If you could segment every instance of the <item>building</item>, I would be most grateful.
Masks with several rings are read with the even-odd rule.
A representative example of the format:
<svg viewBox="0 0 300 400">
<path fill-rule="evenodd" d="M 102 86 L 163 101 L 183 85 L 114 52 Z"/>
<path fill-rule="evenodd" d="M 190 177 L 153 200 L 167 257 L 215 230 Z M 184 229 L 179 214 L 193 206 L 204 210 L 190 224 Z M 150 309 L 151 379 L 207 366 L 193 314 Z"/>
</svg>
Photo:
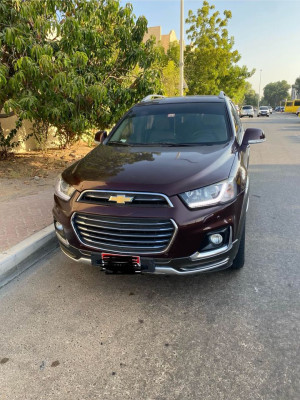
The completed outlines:
<svg viewBox="0 0 300 400">
<path fill-rule="evenodd" d="M 177 38 L 175 31 L 173 30 L 170 31 L 169 34 L 162 35 L 161 32 L 161 26 L 157 26 L 153 27 L 148 27 L 148 31 L 145 35 L 143 41 L 145 42 L 153 36 L 154 38 L 155 36 L 156 44 L 161 44 L 166 52 L 169 49 L 170 43 L 174 42 L 178 42 L 179 44 L 179 40 Z"/>
</svg>

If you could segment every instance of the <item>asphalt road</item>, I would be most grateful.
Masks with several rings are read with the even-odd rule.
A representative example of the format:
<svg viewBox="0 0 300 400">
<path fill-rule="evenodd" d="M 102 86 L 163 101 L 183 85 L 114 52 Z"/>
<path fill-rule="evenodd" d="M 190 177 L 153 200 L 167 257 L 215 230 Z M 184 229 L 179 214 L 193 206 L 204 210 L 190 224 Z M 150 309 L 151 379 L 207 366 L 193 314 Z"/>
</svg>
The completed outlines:
<svg viewBox="0 0 300 400">
<path fill-rule="evenodd" d="M 244 127 L 263 127 L 268 142 L 252 146 L 250 171 L 251 179 L 250 205 L 247 220 L 247 261 L 243 270 L 236 272 L 225 271 L 186 278 L 154 276 L 108 276 L 93 267 L 74 263 L 58 252 L 24 274 L 0 291 L 0 399 L 75 400 L 99 399 L 108 400 L 144 399 L 151 400 L 183 400 L 188 399 L 223 400 L 293 400 L 300 399 L 299 342 L 300 192 L 300 118 L 275 114 L 268 118 L 243 119 Z"/>
</svg>

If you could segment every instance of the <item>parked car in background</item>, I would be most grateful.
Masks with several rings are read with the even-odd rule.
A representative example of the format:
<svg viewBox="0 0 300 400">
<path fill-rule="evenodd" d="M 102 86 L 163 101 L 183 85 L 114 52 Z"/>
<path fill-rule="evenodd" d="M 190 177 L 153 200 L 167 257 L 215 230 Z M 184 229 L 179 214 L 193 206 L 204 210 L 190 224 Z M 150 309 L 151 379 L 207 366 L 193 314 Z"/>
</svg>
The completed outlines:
<svg viewBox="0 0 300 400">
<path fill-rule="evenodd" d="M 103 131 L 96 133 L 95 140 L 100 144 L 82 159 L 76 162 L 62 173 L 56 184 L 53 213 L 55 230 L 63 252 L 75 261 L 83 262 L 97 266 L 109 273 L 151 273 L 183 276 L 227 268 L 239 269 L 244 266 L 246 216 L 249 199 L 249 178 L 248 171 L 250 144 L 265 141 L 265 135 L 261 129 L 248 128 L 244 130 L 233 103 L 222 91 L 219 96 L 192 96 L 168 98 L 149 96 L 129 110 L 108 135 Z"/>
<path fill-rule="evenodd" d="M 273 110 L 271 106 L 269 106 L 269 113 L 272 114 Z"/>
<path fill-rule="evenodd" d="M 249 105 L 244 105 L 246 106 L 243 106 L 240 113 L 240 115 L 241 119 L 242 117 L 247 116 L 251 118 L 255 117 L 254 116 L 254 111 L 253 106 Z"/>
<path fill-rule="evenodd" d="M 267 106 L 260 106 L 257 114 L 257 117 L 264 116 L 265 116 L 269 117 L 270 115 L 269 107 Z"/>
<path fill-rule="evenodd" d="M 235 104 L 235 107 L 239 115 L 240 115 L 240 109 L 239 105 Z"/>
</svg>

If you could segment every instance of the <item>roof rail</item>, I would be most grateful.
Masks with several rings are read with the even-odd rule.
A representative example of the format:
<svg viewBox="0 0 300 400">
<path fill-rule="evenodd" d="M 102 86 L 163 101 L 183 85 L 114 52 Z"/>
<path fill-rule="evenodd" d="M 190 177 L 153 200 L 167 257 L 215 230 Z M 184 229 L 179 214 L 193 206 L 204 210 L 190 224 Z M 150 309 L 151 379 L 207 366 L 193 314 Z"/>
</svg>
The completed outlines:
<svg viewBox="0 0 300 400">
<path fill-rule="evenodd" d="M 154 94 L 151 94 L 147 96 L 141 100 L 141 102 L 145 102 L 157 99 L 165 98 L 166 96 Z"/>
<path fill-rule="evenodd" d="M 225 91 L 220 91 L 219 96 L 218 97 L 222 99 L 224 99 L 227 95 L 223 92 Z"/>
</svg>

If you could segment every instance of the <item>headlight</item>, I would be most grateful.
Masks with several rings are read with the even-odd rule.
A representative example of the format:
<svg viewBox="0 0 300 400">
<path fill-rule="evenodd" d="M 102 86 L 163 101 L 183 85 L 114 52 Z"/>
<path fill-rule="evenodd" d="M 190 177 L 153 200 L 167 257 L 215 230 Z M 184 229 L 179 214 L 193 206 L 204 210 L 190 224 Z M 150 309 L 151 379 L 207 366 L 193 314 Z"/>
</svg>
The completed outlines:
<svg viewBox="0 0 300 400">
<path fill-rule="evenodd" d="M 237 193 L 235 180 L 232 178 L 225 181 L 212 185 L 190 191 L 183 193 L 179 195 L 180 197 L 189 208 L 199 208 L 228 202 L 234 199 Z"/>
<path fill-rule="evenodd" d="M 57 180 L 55 187 L 55 192 L 57 195 L 57 196 L 66 201 L 70 200 L 70 199 L 76 190 L 75 188 L 64 181 L 61 175 L 60 175 Z"/>
</svg>

